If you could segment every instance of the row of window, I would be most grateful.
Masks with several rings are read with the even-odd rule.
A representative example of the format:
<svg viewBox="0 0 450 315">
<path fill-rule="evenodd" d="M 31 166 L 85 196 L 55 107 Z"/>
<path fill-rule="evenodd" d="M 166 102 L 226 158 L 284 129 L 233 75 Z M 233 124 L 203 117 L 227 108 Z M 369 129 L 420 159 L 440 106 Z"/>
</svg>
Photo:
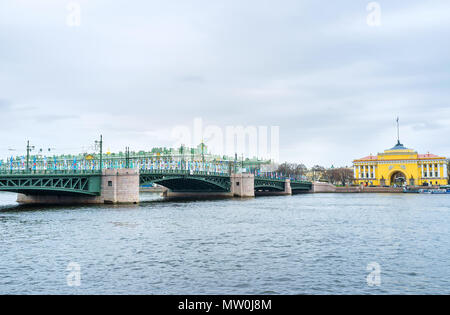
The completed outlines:
<svg viewBox="0 0 450 315">
<path fill-rule="evenodd" d="M 429 175 L 425 172 L 423 175 L 424 178 L 433 177 L 433 174 L 431 171 L 430 174 L 432 176 L 427 176 Z M 434 177 L 440 177 L 439 172 L 435 172 L 435 176 Z"/>
</svg>

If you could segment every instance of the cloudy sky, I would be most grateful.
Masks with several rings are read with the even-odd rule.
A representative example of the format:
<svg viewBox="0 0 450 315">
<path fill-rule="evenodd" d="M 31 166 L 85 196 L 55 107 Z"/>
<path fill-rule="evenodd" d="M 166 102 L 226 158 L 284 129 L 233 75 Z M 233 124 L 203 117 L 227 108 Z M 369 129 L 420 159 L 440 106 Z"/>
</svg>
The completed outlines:
<svg viewBox="0 0 450 315">
<path fill-rule="evenodd" d="M 370 26 L 367 22 L 369 1 L 235 0 L 122 1 L 92 0 L 1 0 L 0 8 L 0 157 L 23 153 L 27 138 L 38 147 L 51 147 L 56 152 L 78 152 L 87 148 L 102 132 L 106 148 L 117 151 L 129 145 L 133 150 L 172 145 L 171 131 L 178 125 L 192 126 L 194 118 L 202 118 L 204 125 L 230 126 L 280 126 L 280 159 L 320 165 L 350 165 L 352 160 L 393 146 L 396 142 L 395 117 L 401 116 L 401 139 L 404 144 L 420 151 L 450 156 L 449 136 L 450 132 L 450 2 L 446 0 L 424 1 L 378 1 L 381 11 L 380 26 Z M 74 3 L 80 7 L 80 24 L 73 26 Z"/>
</svg>

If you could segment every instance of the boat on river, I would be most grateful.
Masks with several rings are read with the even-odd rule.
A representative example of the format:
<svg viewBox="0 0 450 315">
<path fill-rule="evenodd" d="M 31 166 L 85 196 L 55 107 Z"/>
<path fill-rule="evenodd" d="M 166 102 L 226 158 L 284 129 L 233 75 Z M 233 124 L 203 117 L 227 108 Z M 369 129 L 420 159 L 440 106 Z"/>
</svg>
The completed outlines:
<svg viewBox="0 0 450 315">
<path fill-rule="evenodd" d="M 411 193 L 430 194 L 450 194 L 450 187 L 446 186 L 442 186 L 444 187 L 436 188 L 427 188 L 409 187 L 405 187 L 403 192 L 406 193 Z"/>
</svg>

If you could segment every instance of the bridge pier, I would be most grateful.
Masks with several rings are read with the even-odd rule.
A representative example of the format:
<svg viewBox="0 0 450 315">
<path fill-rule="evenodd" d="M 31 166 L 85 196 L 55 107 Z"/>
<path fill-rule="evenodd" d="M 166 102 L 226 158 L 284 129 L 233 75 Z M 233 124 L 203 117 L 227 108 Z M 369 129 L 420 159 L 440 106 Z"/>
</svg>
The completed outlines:
<svg viewBox="0 0 450 315">
<path fill-rule="evenodd" d="M 106 170 L 103 172 L 102 181 L 101 198 L 103 199 L 103 203 L 113 204 L 124 203 L 130 203 L 135 204 L 139 203 L 139 171 L 132 169 L 119 169 L 115 170 Z"/>
<path fill-rule="evenodd" d="M 252 174 L 232 174 L 230 180 L 231 178 L 231 192 L 233 196 L 240 197 L 253 197 L 255 196 L 254 181 L 254 175 Z"/>
<path fill-rule="evenodd" d="M 74 194 L 61 194 L 40 192 L 36 193 L 23 194 L 19 193 L 17 198 L 17 202 L 23 204 L 119 204 L 123 203 L 130 204 L 135 204 L 139 203 L 139 172 L 131 169 L 120 169 L 116 170 L 104 170 L 101 177 L 101 190 L 99 196 L 90 196 Z"/>
</svg>

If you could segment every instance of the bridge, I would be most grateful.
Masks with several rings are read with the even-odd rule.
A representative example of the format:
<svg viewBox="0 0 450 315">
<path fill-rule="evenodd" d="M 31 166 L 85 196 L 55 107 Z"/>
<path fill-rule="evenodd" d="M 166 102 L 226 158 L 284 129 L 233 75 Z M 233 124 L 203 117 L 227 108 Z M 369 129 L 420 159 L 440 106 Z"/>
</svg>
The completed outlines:
<svg viewBox="0 0 450 315">
<path fill-rule="evenodd" d="M 23 171 L 0 171 L 0 191 L 16 192 L 28 197 L 21 196 L 18 200 L 27 203 L 39 202 L 58 203 L 65 200 L 71 203 L 112 203 L 125 202 L 138 203 L 139 185 L 157 184 L 168 188 L 170 197 L 207 196 L 225 196 L 251 197 L 257 195 L 288 195 L 294 193 L 311 191 L 311 183 L 305 181 L 259 176 L 252 174 L 232 174 L 186 170 L 145 170 L 141 171 L 133 169 L 106 169 L 102 171 L 78 171 L 74 170 L 56 171 L 38 170 L 29 172 Z M 117 190 L 125 192 L 121 197 L 117 196 Z"/>
<path fill-rule="evenodd" d="M 11 158 L 8 163 L 0 162 L 0 191 L 5 191 L 18 193 L 18 201 L 26 203 L 139 203 L 139 187 L 143 185 L 157 184 L 168 188 L 167 197 L 212 196 L 235 197 L 251 197 L 261 195 L 289 195 L 294 193 L 309 192 L 312 187 L 311 183 L 300 178 L 274 173 L 262 173 L 258 170 L 237 171 L 236 162 L 225 161 L 189 161 L 166 159 L 155 156 L 146 156 L 132 157 L 128 153 L 125 158 L 100 155 L 98 159 L 92 156 L 72 161 L 62 158 L 55 158 L 51 159 L 34 157 L 31 162 L 28 154 L 26 161 L 22 158 Z"/>
</svg>

